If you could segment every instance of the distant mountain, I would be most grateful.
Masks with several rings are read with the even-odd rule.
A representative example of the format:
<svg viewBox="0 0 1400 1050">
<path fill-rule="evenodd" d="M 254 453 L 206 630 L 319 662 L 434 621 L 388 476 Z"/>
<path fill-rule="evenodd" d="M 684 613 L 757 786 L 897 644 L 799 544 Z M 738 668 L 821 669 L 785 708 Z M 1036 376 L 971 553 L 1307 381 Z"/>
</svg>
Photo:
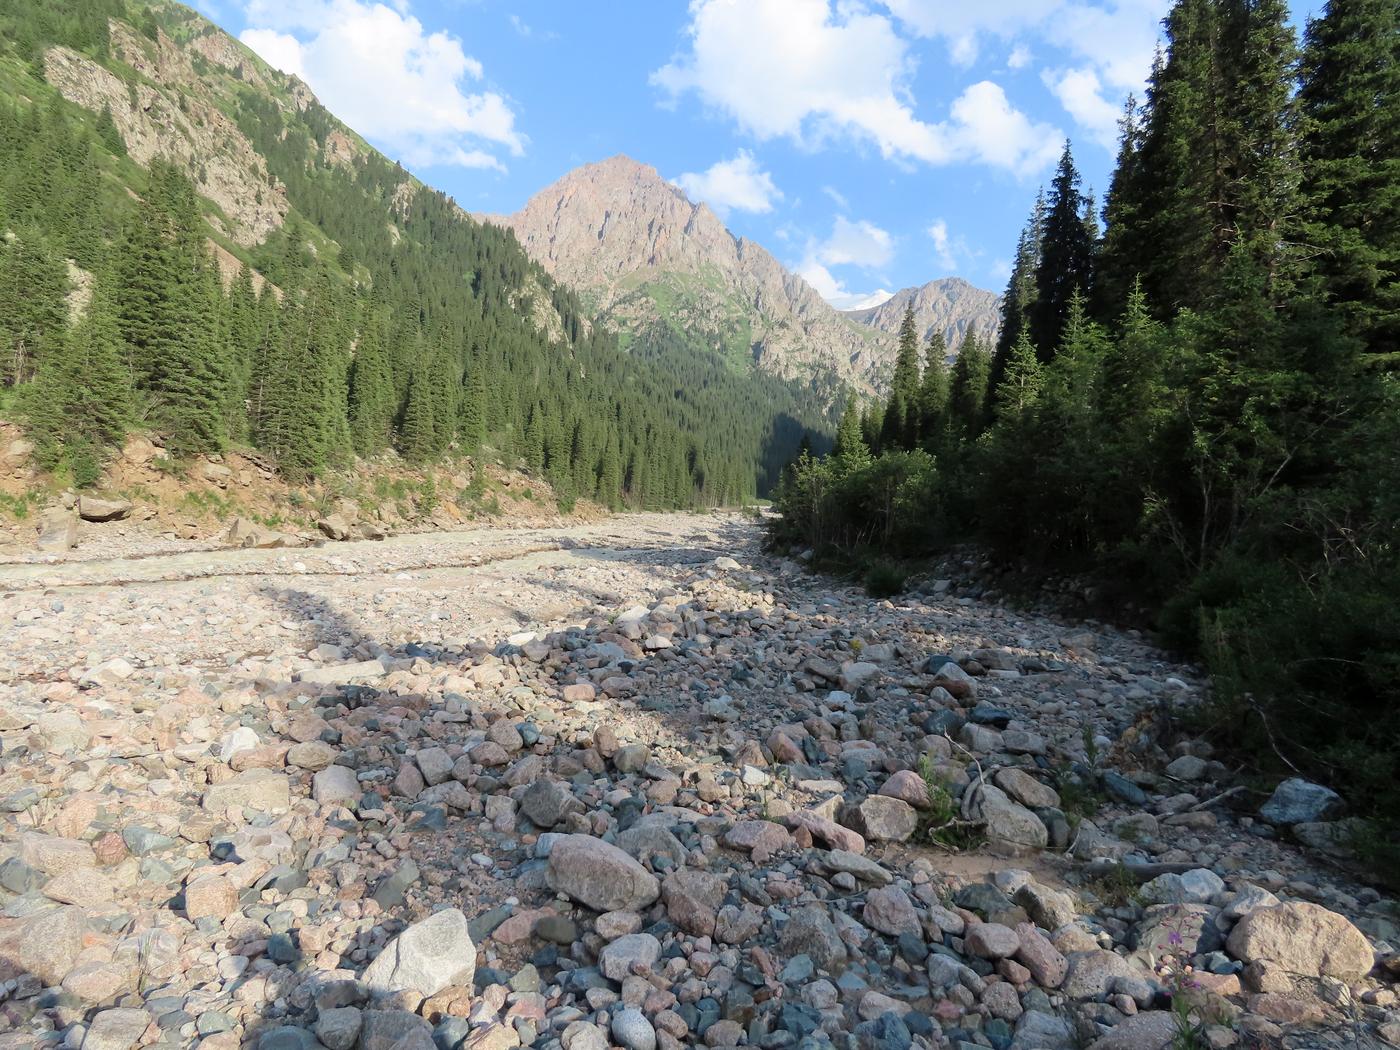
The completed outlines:
<svg viewBox="0 0 1400 1050">
<path fill-rule="evenodd" d="M 512 229 L 529 255 L 551 275 L 576 289 L 583 301 L 628 342 L 719 352 L 736 367 L 754 366 L 779 377 L 800 382 L 826 399 L 834 399 L 845 383 L 867 391 L 881 389 L 891 370 L 897 332 L 906 301 L 914 300 L 923 338 L 934 325 L 941 327 L 954 351 L 969 328 L 983 335 L 996 331 L 999 297 L 952 277 L 902 291 L 878 307 L 843 313 L 825 301 L 803 278 L 785 268 L 761 245 L 733 234 L 706 204 L 694 202 L 653 168 L 622 154 L 575 169 L 533 196 L 517 214 L 480 217 Z"/>
<path fill-rule="evenodd" d="M 136 424 L 178 456 L 252 449 L 297 480 L 392 451 L 415 462 L 469 452 L 544 473 L 562 501 L 581 495 L 612 506 L 657 507 L 739 501 L 768 486 L 807 435 L 821 447 L 831 398 L 672 344 L 623 353 L 572 291 L 529 258 L 509 231 L 478 222 L 445 195 L 420 183 L 327 111 L 302 81 L 277 71 L 198 13 L 171 0 L 5 0 L 0 5 L 0 285 L 13 295 L 0 294 L 0 416 L 25 424 L 45 469 L 61 466 L 92 481 L 128 426 Z M 712 215 L 685 205 L 694 245 L 731 240 Z M 880 339 L 816 302 L 811 304 L 853 349 Z M 766 274 L 752 294 L 786 300 L 790 292 Z M 653 171 L 649 210 L 670 194 Z M 730 254 L 746 259 L 754 251 L 729 243 Z M 796 324 L 790 311 L 773 324 Z"/>
<path fill-rule="evenodd" d="M 752 363 L 773 375 L 799 380 L 834 397 L 844 380 L 866 388 L 876 381 L 893 350 L 893 341 L 884 333 L 856 323 L 828 304 L 805 280 L 784 268 L 763 246 L 732 234 L 705 203 L 695 203 L 653 168 L 621 155 L 575 169 L 531 198 L 516 215 L 482 217 L 512 229 L 527 252 L 551 275 L 576 289 L 585 303 L 596 307 L 602 320 L 632 339 L 680 341 L 721 353 L 737 366 Z"/>
<path fill-rule="evenodd" d="M 1000 323 L 1001 296 L 976 287 L 961 278 L 950 277 L 931 281 L 921 286 L 902 289 L 879 306 L 844 312 L 847 317 L 883 332 L 894 334 L 898 332 L 907 307 L 912 303 L 921 344 L 926 342 L 935 329 L 942 331 L 951 353 L 955 353 L 969 331 L 983 338 L 994 338 Z"/>
</svg>

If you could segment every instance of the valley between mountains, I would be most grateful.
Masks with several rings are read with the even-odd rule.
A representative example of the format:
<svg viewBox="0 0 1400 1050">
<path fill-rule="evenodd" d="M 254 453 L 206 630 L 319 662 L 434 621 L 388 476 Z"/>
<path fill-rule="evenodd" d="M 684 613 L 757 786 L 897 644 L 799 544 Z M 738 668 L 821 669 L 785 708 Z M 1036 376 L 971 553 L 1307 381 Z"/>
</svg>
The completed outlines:
<svg viewBox="0 0 1400 1050">
<path fill-rule="evenodd" d="M 1166 1046 L 1176 1023 L 1155 1001 L 1163 959 L 1183 950 L 1214 961 L 1193 979 L 1212 1039 L 1240 1029 L 1257 1045 L 1360 1046 L 1290 994 L 1295 981 L 1358 1000 L 1350 1011 L 1381 1012 L 1389 989 L 1365 977 L 1396 930 L 1390 902 L 1268 830 L 1314 816 L 1318 798 L 1281 792 L 1264 809 L 1199 742 L 1162 736 L 1160 715 L 1202 702 L 1204 681 L 1136 636 L 1099 625 L 1015 612 L 987 599 L 966 565 L 894 601 L 876 600 L 762 552 L 758 524 L 738 514 L 648 515 L 564 527 L 420 534 L 291 550 L 230 550 L 1 567 L 0 803 L 7 820 L 0 944 L 6 1046 L 199 1046 L 205 1048 L 565 1047 L 797 1046 L 821 1031 L 870 1047 L 999 1045 L 1032 1050 Z M 1094 1018 L 1105 1003 L 1127 1016 L 1104 1035 Z"/>
</svg>

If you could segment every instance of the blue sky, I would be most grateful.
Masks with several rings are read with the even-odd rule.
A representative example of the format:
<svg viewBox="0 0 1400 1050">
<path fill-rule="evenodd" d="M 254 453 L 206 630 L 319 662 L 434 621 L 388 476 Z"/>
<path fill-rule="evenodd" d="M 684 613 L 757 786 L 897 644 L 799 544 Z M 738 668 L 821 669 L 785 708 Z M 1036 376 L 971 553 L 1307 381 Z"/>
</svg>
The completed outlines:
<svg viewBox="0 0 1400 1050">
<path fill-rule="evenodd" d="M 735 232 L 760 242 L 842 308 L 874 301 L 883 293 L 951 274 L 1000 291 L 1018 231 L 1068 136 L 1087 185 L 1102 195 L 1112 166 L 1116 118 L 1128 91 L 1141 92 L 1168 0 L 561 0 L 201 0 L 199 7 L 281 69 L 300 74 L 330 109 L 379 147 L 472 211 L 509 212 L 574 166 L 622 152 L 644 162 L 715 208 Z M 1295 15 L 1306 15 L 1312 0 L 1295 0 Z"/>
</svg>

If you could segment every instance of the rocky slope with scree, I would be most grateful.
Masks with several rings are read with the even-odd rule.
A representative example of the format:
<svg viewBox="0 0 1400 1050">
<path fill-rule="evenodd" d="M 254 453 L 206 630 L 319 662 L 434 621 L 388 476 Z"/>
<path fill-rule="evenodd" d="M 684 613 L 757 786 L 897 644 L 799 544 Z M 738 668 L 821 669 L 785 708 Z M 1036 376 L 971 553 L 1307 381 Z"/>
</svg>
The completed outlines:
<svg viewBox="0 0 1400 1050">
<path fill-rule="evenodd" d="M 1168 999 L 1175 994 L 1201 1046 L 1380 1046 L 1399 1037 L 1393 904 L 1290 840 L 1337 818 L 1335 797 L 1293 782 L 1267 800 L 1228 790 L 1228 771 L 1197 741 L 1168 737 L 1160 712 L 1199 700 L 1205 684 L 1131 633 L 1028 616 L 983 601 L 965 580 L 936 581 L 898 602 L 876 601 L 759 553 L 757 526 L 741 517 L 637 515 L 516 538 L 431 534 L 298 550 L 242 550 L 119 561 L 0 568 L 0 1047 L 317 1049 L 674 1050 L 685 1047 L 1165 1049 L 1179 1032 Z M 962 853 L 935 848 L 929 833 L 958 834 Z"/>
</svg>

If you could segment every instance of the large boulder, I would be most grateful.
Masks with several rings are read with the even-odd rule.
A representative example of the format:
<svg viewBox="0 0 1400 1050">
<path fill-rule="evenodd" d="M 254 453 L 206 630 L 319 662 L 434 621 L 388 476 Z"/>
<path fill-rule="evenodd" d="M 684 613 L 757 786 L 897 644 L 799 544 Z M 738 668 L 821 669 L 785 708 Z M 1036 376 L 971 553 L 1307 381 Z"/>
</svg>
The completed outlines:
<svg viewBox="0 0 1400 1050">
<path fill-rule="evenodd" d="M 1246 963 L 1261 962 L 1272 964 L 1289 973 L 1311 977 L 1327 976 L 1350 980 L 1365 976 L 1374 965 L 1374 952 L 1367 938 L 1345 918 L 1318 905 L 1306 902 L 1295 902 L 1254 910 L 1237 924 L 1227 940 L 1227 950 L 1234 957 Z"/>
<path fill-rule="evenodd" d="M 244 517 L 236 517 L 230 524 L 225 533 L 225 540 L 232 546 L 242 548 L 272 549 L 304 546 L 304 541 L 293 535 L 276 531 Z"/>
<path fill-rule="evenodd" d="M 238 774 L 230 779 L 207 788 L 202 799 L 203 808 L 208 812 L 221 814 L 232 807 L 242 807 L 266 813 L 284 813 L 290 808 L 290 778 L 284 774 L 261 768 L 252 768 Z"/>
<path fill-rule="evenodd" d="M 846 819 L 868 841 L 905 841 L 913 835 L 918 825 L 918 813 L 912 805 L 898 798 L 878 794 L 869 796 L 848 811 Z"/>
<path fill-rule="evenodd" d="M 962 810 L 963 818 L 984 825 L 990 845 L 1012 853 L 1028 852 L 1045 848 L 1048 841 L 1048 832 L 1044 823 L 1030 810 L 1012 801 L 1000 788 L 987 784 L 971 786 L 965 793 Z"/>
<path fill-rule="evenodd" d="M 1180 1031 L 1174 1015 L 1169 1011 L 1148 1011 L 1126 1018 L 1101 1038 L 1090 1044 L 1090 1050 L 1169 1050 Z"/>
<path fill-rule="evenodd" d="M 316 525 L 320 532 L 329 539 L 337 541 L 349 540 L 352 536 L 351 525 L 339 514 L 333 513 L 317 520 Z"/>
<path fill-rule="evenodd" d="M 40 520 L 36 546 L 38 550 L 53 553 L 63 553 L 76 546 L 78 535 L 78 519 L 72 512 L 61 508 L 46 511 Z"/>
<path fill-rule="evenodd" d="M 1107 993 L 1115 979 L 1144 977 L 1148 975 L 1146 970 L 1136 966 L 1126 958 L 1104 948 L 1070 953 L 1067 957 L 1068 966 L 1060 990 L 1067 996 L 1074 999 L 1096 999 Z"/>
<path fill-rule="evenodd" d="M 1269 822 L 1278 825 L 1287 825 L 1323 821 L 1335 816 L 1343 809 L 1344 803 L 1340 796 L 1329 788 L 1298 778 L 1290 778 L 1279 784 L 1270 798 L 1260 809 L 1260 815 Z"/>
<path fill-rule="evenodd" d="M 621 849 L 600 839 L 585 835 L 565 835 L 553 844 L 548 859 L 547 878 L 551 888 L 596 911 L 638 911 L 654 902 L 661 892 L 657 879 L 636 860 Z"/>
<path fill-rule="evenodd" d="M 131 501 L 122 499 L 114 500 L 107 500 L 84 495 L 79 497 L 77 507 L 79 516 L 85 521 L 94 522 L 107 522 L 121 520 L 129 516 L 133 509 Z"/>
<path fill-rule="evenodd" d="M 686 868 L 668 875 L 662 884 L 662 896 L 666 904 L 668 917 L 681 929 L 695 936 L 714 936 L 717 916 L 726 892 L 726 883 L 718 875 Z"/>
<path fill-rule="evenodd" d="M 1144 884 L 1139 891 L 1139 898 L 1145 904 L 1183 904 L 1188 903 L 1201 904 L 1208 903 L 1215 895 L 1223 892 L 1225 888 L 1224 882 L 1209 869 L 1199 868 L 1182 873 L 1164 873 Z"/>
<path fill-rule="evenodd" d="M 425 997 L 432 996 L 445 987 L 456 985 L 471 986 L 475 974 L 477 953 L 469 932 L 467 919 L 460 910 L 450 907 L 410 926 L 386 946 L 365 971 L 363 981 L 371 991 L 383 993 L 411 990 Z"/>
<path fill-rule="evenodd" d="M 828 970 L 834 970 L 844 965 L 848 956 L 846 945 L 841 939 L 823 906 L 814 904 L 798 908 L 790 916 L 779 937 L 779 946 L 783 953 L 789 957 L 805 954 L 819 967 Z"/>
</svg>

